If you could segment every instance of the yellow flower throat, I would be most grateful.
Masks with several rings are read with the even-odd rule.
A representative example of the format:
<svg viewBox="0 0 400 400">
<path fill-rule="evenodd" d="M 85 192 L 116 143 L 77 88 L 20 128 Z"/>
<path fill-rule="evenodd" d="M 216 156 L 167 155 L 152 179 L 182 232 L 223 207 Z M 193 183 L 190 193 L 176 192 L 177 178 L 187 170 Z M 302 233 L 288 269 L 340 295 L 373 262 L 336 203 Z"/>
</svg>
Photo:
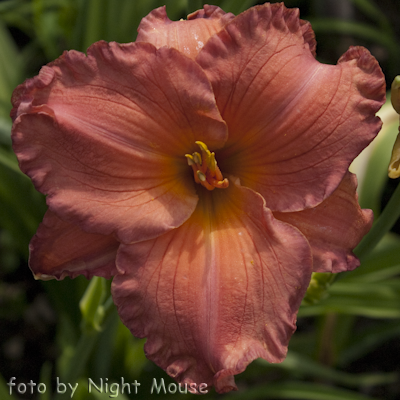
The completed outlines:
<svg viewBox="0 0 400 400">
<path fill-rule="evenodd" d="M 216 188 L 224 189 L 228 187 L 229 183 L 228 179 L 223 177 L 215 159 L 215 153 L 210 151 L 204 143 L 200 141 L 194 142 L 200 147 L 201 153 L 195 152 L 192 154 L 185 154 L 188 164 L 193 169 L 195 182 L 202 185 L 210 191 Z"/>
</svg>

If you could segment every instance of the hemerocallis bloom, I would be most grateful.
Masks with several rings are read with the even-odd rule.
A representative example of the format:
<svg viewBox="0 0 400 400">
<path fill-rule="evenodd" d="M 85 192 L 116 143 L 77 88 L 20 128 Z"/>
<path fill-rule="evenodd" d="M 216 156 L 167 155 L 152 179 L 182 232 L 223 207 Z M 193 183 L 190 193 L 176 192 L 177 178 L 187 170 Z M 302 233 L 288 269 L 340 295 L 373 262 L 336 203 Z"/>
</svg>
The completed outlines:
<svg viewBox="0 0 400 400">
<path fill-rule="evenodd" d="M 162 7 L 153 11 L 141 22 L 136 43 L 124 44 L 97 42 L 87 50 L 87 55 L 70 50 L 17 88 L 13 96 L 13 145 L 22 170 L 31 177 L 37 189 L 46 195 L 49 209 L 30 246 L 30 267 L 37 278 L 48 279 L 79 275 L 113 277 L 112 292 L 121 318 L 135 336 L 146 337 L 145 354 L 179 382 L 212 385 L 222 393 L 236 388 L 233 377 L 259 356 L 273 363 L 284 360 L 290 338 L 295 329 L 296 315 L 313 271 L 336 272 L 354 269 L 360 263 L 351 251 L 371 227 L 372 211 L 360 209 L 357 201 L 355 176 L 347 172 L 351 162 L 380 130 L 381 122 L 375 115 L 385 100 L 385 81 L 377 62 L 365 48 L 351 47 L 335 66 L 320 64 L 315 58 L 315 40 L 310 24 L 299 19 L 298 10 L 269 3 L 249 9 L 236 17 L 210 5 L 188 17 L 187 21 L 171 22 Z"/>
</svg>

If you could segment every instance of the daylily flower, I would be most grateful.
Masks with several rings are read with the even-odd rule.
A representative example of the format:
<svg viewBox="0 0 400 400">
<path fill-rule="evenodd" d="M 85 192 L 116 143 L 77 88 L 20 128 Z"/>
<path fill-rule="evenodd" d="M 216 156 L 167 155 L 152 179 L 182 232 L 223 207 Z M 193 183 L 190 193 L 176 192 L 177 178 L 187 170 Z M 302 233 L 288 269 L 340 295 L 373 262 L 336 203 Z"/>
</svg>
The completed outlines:
<svg viewBox="0 0 400 400">
<path fill-rule="evenodd" d="M 380 130 L 381 122 L 375 115 L 385 99 L 384 77 L 376 61 L 365 48 L 351 47 L 334 66 L 320 64 L 315 58 L 315 40 L 310 24 L 299 19 L 297 9 L 286 9 L 283 4 L 266 4 L 249 9 L 236 17 L 213 6 L 206 6 L 183 21 L 170 22 L 163 7 L 155 10 L 141 22 L 137 42 L 126 44 L 99 42 L 87 49 L 87 56 L 74 50 L 65 53 L 15 90 L 13 97 L 13 145 L 23 171 L 30 176 L 38 190 L 46 194 L 49 209 L 30 246 L 30 267 L 37 278 L 48 279 L 79 275 L 113 277 L 112 293 L 122 320 L 137 337 L 146 337 L 145 354 L 179 382 L 214 385 L 218 393 L 236 389 L 233 376 L 243 371 L 252 360 L 261 357 L 273 363 L 284 360 L 290 338 L 295 329 L 296 315 L 313 271 L 336 272 L 354 269 L 359 263 L 352 251 L 371 226 L 373 213 L 358 207 L 355 176 L 347 172 L 351 162 Z"/>
</svg>

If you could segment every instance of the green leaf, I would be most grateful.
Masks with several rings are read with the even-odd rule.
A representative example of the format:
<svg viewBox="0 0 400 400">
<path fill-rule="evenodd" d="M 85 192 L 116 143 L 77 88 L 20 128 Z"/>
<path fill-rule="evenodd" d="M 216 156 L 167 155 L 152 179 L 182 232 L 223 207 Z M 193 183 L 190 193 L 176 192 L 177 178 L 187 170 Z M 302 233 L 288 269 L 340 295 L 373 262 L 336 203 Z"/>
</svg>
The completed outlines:
<svg viewBox="0 0 400 400">
<path fill-rule="evenodd" d="M 7 1 L 0 2 L 0 16 L 3 22 L 8 25 L 17 27 L 30 36 L 33 34 L 34 30 L 32 20 L 32 5 L 30 1 L 20 0 L 9 0 Z"/>
<path fill-rule="evenodd" d="M 288 381 L 280 383 L 271 383 L 250 388 L 248 390 L 235 393 L 230 395 L 229 398 L 237 400 L 241 399 L 245 400 L 258 399 L 266 399 L 270 398 L 283 399 L 308 400 L 372 400 L 371 398 L 355 392 L 326 385 L 291 381 Z"/>
<path fill-rule="evenodd" d="M 220 6 L 223 10 L 227 12 L 231 12 L 236 15 L 244 11 L 254 5 L 257 2 L 254 0 L 246 0 L 239 2 L 236 0 L 226 0 L 222 1 Z"/>
<path fill-rule="evenodd" d="M 166 5 L 166 10 L 167 8 L 169 18 L 172 20 L 178 20 L 181 18 L 185 18 L 186 16 L 188 3 L 187 0 L 165 0 L 161 3 Z"/>
<path fill-rule="evenodd" d="M 397 373 L 377 373 L 355 374 L 347 373 L 321 364 L 299 353 L 289 351 L 287 357 L 282 363 L 273 365 L 269 364 L 265 360 L 261 359 L 257 360 L 258 363 L 269 366 L 275 369 L 282 369 L 290 372 L 292 376 L 323 379 L 338 384 L 350 387 L 373 386 L 396 382 L 397 378 Z"/>
<path fill-rule="evenodd" d="M 109 382 L 108 385 L 108 392 L 102 391 L 104 392 L 100 392 L 96 390 L 92 390 L 91 392 L 93 395 L 95 399 L 102 400 L 110 400 L 110 398 L 116 399 L 119 400 L 129 400 L 129 399 L 126 395 L 121 393 L 120 391 L 121 383 L 119 382 L 114 382 L 113 386 L 113 382 Z M 127 390 L 126 388 L 125 391 Z"/>
<path fill-rule="evenodd" d="M 106 38 L 106 20 L 107 4 L 107 0 L 86 0 L 82 2 L 83 6 L 81 10 L 85 16 L 84 26 L 83 39 L 82 49 L 85 50 L 93 43 L 102 39 L 105 40 Z"/>
<path fill-rule="evenodd" d="M 20 253 L 27 257 L 28 255 L 28 243 L 35 232 L 43 216 L 45 209 L 44 197 L 35 190 L 31 182 L 19 169 L 15 156 L 9 152 L 0 147 L 0 201 L 2 205 L 0 208 L 0 227 L 9 231 L 16 241 Z"/>
<path fill-rule="evenodd" d="M 11 127 L 12 125 L 9 116 L 5 117 L 0 116 L 0 145 L 4 145 L 8 147 L 11 147 Z M 1 115 L 2 110 L 4 112 L 10 108 L 8 105 L 0 108 L 3 108 L 0 112 Z"/>
<path fill-rule="evenodd" d="M 360 333 L 356 332 L 349 336 L 350 340 L 345 349 L 338 355 L 337 360 L 338 365 L 346 366 L 352 362 L 357 360 L 378 348 L 378 347 L 392 339 L 397 339 L 400 335 L 400 326 L 398 320 L 391 320 L 387 321 L 380 321 L 378 323 L 365 327 Z"/>
<path fill-rule="evenodd" d="M 10 396 L 10 388 L 2 375 L 0 373 L 0 398 L 3 399 L 15 400 L 16 399 L 12 393 Z"/>
<path fill-rule="evenodd" d="M 201 0 L 186 0 L 186 14 L 189 14 L 195 11 L 203 8 L 204 4 L 205 3 Z M 216 3 L 214 0 L 213 2 L 209 2 L 212 4 L 216 5 Z"/>
<path fill-rule="evenodd" d="M 0 19 L 0 99 L 0 118 L 9 119 L 9 115 L 11 108 L 11 96 L 14 89 L 21 80 L 22 72 L 22 60 L 12 38 L 2 21 Z M 2 131 L 5 127 L 3 121 L 1 124 Z"/>
<path fill-rule="evenodd" d="M 369 0 L 351 0 L 352 4 L 353 2 L 357 8 L 367 16 L 378 23 L 379 27 L 389 33 L 392 33 L 392 29 L 389 21 L 379 7 Z"/>
<path fill-rule="evenodd" d="M 395 278 L 400 275 L 400 259 L 399 250 L 400 246 L 398 239 L 394 246 L 375 252 L 369 256 L 363 261 L 361 266 L 355 270 L 341 276 L 340 282 L 359 283 L 371 283 L 383 281 Z"/>
<path fill-rule="evenodd" d="M 77 343 L 74 347 L 69 349 L 69 353 L 64 356 L 63 374 L 61 376 L 62 380 L 66 382 L 75 382 L 80 377 L 84 370 L 86 366 L 93 349 L 97 341 L 98 336 L 99 332 L 95 330 L 89 330 L 87 329 L 82 331 L 81 335 Z"/>
<path fill-rule="evenodd" d="M 386 282 L 372 283 L 348 282 L 338 281 L 329 288 L 329 297 L 323 300 L 318 304 L 300 308 L 299 315 L 303 317 L 308 316 L 322 315 L 330 312 L 334 312 L 352 315 L 358 315 L 373 318 L 400 318 L 400 278 Z"/>
<path fill-rule="evenodd" d="M 56 59 L 61 53 L 59 46 L 63 41 L 63 31 L 60 22 L 60 12 L 67 13 L 66 7 L 62 7 L 62 0 L 32 0 L 32 19 L 36 38 L 40 44 L 48 60 Z M 71 2 L 72 5 L 75 2 Z"/>
<path fill-rule="evenodd" d="M 97 345 L 90 364 L 90 372 L 89 376 L 95 379 L 110 376 L 112 372 L 111 361 L 114 349 L 114 345 L 117 339 L 118 326 L 120 322 L 116 308 L 113 304 L 112 311 L 102 327 L 102 331 L 99 336 Z"/>
<path fill-rule="evenodd" d="M 149 362 L 146 358 L 143 347 L 146 340 L 134 338 L 128 328 L 119 321 L 116 336 L 114 343 L 114 360 L 119 364 L 114 366 L 114 370 L 118 367 L 122 368 L 132 376 L 138 376 Z"/>
<path fill-rule="evenodd" d="M 42 393 L 39 394 L 39 400 L 51 400 L 50 392 L 51 384 L 51 374 L 52 368 L 50 363 L 48 362 L 47 362 L 43 364 L 40 375 L 40 382 L 45 384 L 46 386 L 46 390 Z"/>
<path fill-rule="evenodd" d="M 119 6 L 120 14 L 117 22 L 118 26 L 117 29 L 114 29 L 114 32 L 118 32 L 118 42 L 126 42 L 135 41 L 137 34 L 137 29 L 142 18 L 150 12 L 154 8 L 153 5 L 155 5 L 155 0 L 150 0 L 146 2 L 130 1 L 129 0 L 124 2 Z"/>
<path fill-rule="evenodd" d="M 375 28 L 374 26 L 363 23 L 338 19 L 324 18 L 318 18 L 314 19 L 310 18 L 309 21 L 311 24 L 313 29 L 317 36 L 321 33 L 327 33 L 331 34 L 335 33 L 339 34 L 350 35 L 362 39 L 367 40 L 380 45 L 384 47 L 389 53 L 388 57 L 390 58 L 393 65 L 398 65 L 400 62 L 400 56 L 399 47 L 396 39 L 392 34 L 380 29 Z M 390 71 L 395 75 L 397 71 Z"/>
</svg>

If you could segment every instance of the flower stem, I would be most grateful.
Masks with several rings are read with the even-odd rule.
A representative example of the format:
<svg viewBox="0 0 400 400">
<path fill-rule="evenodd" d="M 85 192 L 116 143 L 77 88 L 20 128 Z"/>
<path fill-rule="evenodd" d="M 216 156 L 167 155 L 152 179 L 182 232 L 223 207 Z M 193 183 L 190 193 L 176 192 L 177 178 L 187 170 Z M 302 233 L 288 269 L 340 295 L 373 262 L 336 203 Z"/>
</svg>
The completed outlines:
<svg viewBox="0 0 400 400">
<path fill-rule="evenodd" d="M 400 184 L 398 184 L 396 188 L 387 205 L 377 220 L 372 227 L 370 231 L 363 239 L 357 247 L 354 252 L 360 260 L 364 259 L 374 248 L 379 242 L 382 238 L 393 226 L 397 220 L 400 216 Z"/>
<path fill-rule="evenodd" d="M 81 335 L 75 348 L 72 356 L 69 361 L 67 368 L 60 378 L 60 382 L 67 386 L 69 383 L 75 386 L 85 369 L 88 360 L 91 354 L 97 339 L 100 333 L 97 329 L 86 329 L 82 330 Z M 63 391 L 64 386 L 63 385 L 61 391 L 57 391 L 53 398 L 55 400 L 66 400 L 71 398 L 71 392 Z"/>
<path fill-rule="evenodd" d="M 63 378 L 67 382 L 76 382 L 81 375 L 87 363 L 87 361 L 94 347 L 97 338 L 100 332 L 94 329 L 86 329 L 81 332 L 81 335 L 75 348 L 74 353 L 69 363 L 68 368 Z"/>
</svg>

